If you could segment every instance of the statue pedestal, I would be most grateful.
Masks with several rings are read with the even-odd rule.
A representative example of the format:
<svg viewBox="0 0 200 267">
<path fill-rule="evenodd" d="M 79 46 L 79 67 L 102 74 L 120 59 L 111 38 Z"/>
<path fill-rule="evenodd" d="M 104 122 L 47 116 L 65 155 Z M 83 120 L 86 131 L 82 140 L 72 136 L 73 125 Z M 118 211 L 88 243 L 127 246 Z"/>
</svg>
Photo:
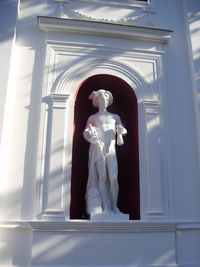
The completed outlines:
<svg viewBox="0 0 200 267">
<path fill-rule="evenodd" d="M 119 221 L 129 221 L 129 214 L 107 214 L 101 213 L 103 214 L 90 214 L 90 220 L 93 221 L 114 221 L 112 222 Z"/>
</svg>

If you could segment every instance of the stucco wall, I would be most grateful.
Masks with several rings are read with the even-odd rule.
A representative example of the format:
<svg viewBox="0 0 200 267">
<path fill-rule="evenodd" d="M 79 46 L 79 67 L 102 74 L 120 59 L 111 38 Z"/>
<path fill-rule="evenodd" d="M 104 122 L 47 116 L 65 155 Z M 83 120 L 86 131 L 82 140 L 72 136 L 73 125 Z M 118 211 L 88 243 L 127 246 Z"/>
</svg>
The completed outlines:
<svg viewBox="0 0 200 267">
<path fill-rule="evenodd" d="M 22 0 L 19 4 L 15 1 L 1 1 L 0 6 L 2 30 L 0 36 L 1 84 L 0 125 L 1 146 L 0 155 L 0 217 L 2 221 L 1 230 L 1 254 L 0 264 L 9 266 L 29 266 L 31 261 L 31 252 L 33 246 L 33 256 L 41 242 L 45 253 L 49 240 L 55 239 L 55 247 L 57 242 L 61 245 L 62 257 L 50 250 L 43 256 L 49 258 L 51 253 L 53 264 L 66 266 L 69 258 L 69 265 L 78 264 L 73 258 L 75 250 L 82 251 L 81 246 L 72 248 L 72 254 L 66 255 L 64 248 L 68 246 L 68 240 L 75 244 L 80 237 L 80 243 L 85 237 L 77 225 L 73 226 L 75 231 L 79 230 L 78 238 L 73 235 L 66 236 L 66 225 L 60 225 L 62 234 L 54 239 L 52 226 L 30 225 L 26 223 L 38 217 L 39 204 L 41 200 L 42 187 L 40 179 L 43 165 L 40 151 L 44 150 L 44 114 L 48 113 L 44 98 L 50 93 L 55 80 L 60 75 L 72 67 L 76 68 L 87 60 L 99 57 L 103 60 L 125 61 L 120 64 L 129 64 L 130 69 L 135 67 L 152 90 L 158 92 L 162 110 L 160 125 L 165 125 L 163 134 L 164 146 L 161 163 L 160 182 L 161 199 L 164 204 L 164 216 L 146 216 L 147 196 L 141 199 L 142 218 L 141 222 L 149 221 L 153 223 L 163 221 L 170 226 L 172 222 L 178 224 L 167 230 L 162 228 L 156 244 L 161 244 L 160 253 L 150 254 L 140 262 L 138 257 L 126 253 L 121 256 L 129 259 L 119 264 L 141 266 L 145 264 L 163 266 L 198 266 L 200 262 L 198 251 L 199 245 L 200 198 L 199 157 L 200 148 L 199 135 L 199 40 L 200 8 L 197 0 L 186 0 L 152 1 L 148 15 L 137 17 L 137 20 L 129 20 L 130 25 L 168 29 L 174 31 L 168 43 L 160 43 L 113 36 L 98 35 L 50 30 L 51 31 L 40 30 L 36 16 L 54 17 L 60 14 L 71 19 L 77 19 L 78 14 L 88 14 L 90 19 L 103 17 L 103 21 L 110 17 L 110 22 L 118 24 L 117 18 L 140 16 L 140 9 L 128 5 L 115 5 L 113 1 L 106 9 L 103 3 L 93 3 L 91 9 L 89 2 L 85 1 L 71 3 L 70 9 L 78 11 L 74 13 L 57 2 L 49 0 L 45 1 Z M 160 76 L 151 83 L 152 72 L 147 73 L 151 68 L 143 63 L 129 63 L 122 57 L 127 53 L 141 56 L 146 53 L 158 62 Z M 151 238 L 151 234 L 144 236 L 142 231 L 136 236 L 134 232 L 141 228 L 137 224 L 128 243 L 130 248 L 136 246 L 133 240 L 141 241 L 138 251 L 142 255 L 144 247 L 142 242 L 146 240 L 154 240 L 155 236 Z M 75 44 L 81 48 L 75 52 L 70 52 L 73 56 L 66 56 L 60 52 L 55 57 L 57 61 L 49 64 L 48 58 L 51 54 L 52 49 L 59 49 L 63 46 L 66 53 L 70 43 L 74 50 Z M 35 265 L 51 265 L 51 261 L 36 258 L 32 259 Z M 141 196 L 145 196 L 148 187 L 141 175 Z M 120 243 L 120 236 L 113 236 L 106 227 L 106 235 L 110 235 L 112 247 L 115 243 L 115 237 Z M 88 77 L 79 70 L 79 79 L 72 75 L 74 79 L 74 86 L 77 86 L 80 77 Z M 85 265 L 95 265 L 93 261 L 87 261 L 84 252 L 81 257 Z M 94 250 L 102 249 L 102 237 L 96 233 L 99 244 Z M 122 239 L 126 241 L 125 226 L 121 225 Z M 49 75 L 48 66 L 57 66 L 52 71 L 53 75 Z M 110 259 L 100 262 L 103 266 L 111 264 Z M 165 237 L 167 241 L 167 247 L 160 241 Z M 46 226 L 49 235 L 42 233 Z M 86 237 L 92 242 L 93 238 L 90 234 Z M 22 247 L 26 249 L 26 256 L 19 257 L 24 254 Z M 72 110 L 73 102 L 69 102 L 70 109 L 66 111 Z M 119 261 L 114 256 L 114 266 Z M 95 74 L 93 70 L 87 68 L 88 72 Z M 116 249 L 120 253 L 121 247 L 117 245 Z M 81 52 L 82 48 L 91 53 Z M 141 171 L 146 164 L 141 163 Z M 17 244 L 22 240 L 21 248 Z M 83 231 L 90 232 L 88 227 Z M 125 75 L 121 73 L 121 77 L 125 79 Z M 155 179 L 150 185 L 156 184 Z M 100 74 L 101 65 L 99 70 L 96 74 Z M 98 47 L 99 51 L 92 51 Z M 161 261 L 156 261 L 156 256 Z M 117 74 L 116 68 L 113 73 Z"/>
</svg>

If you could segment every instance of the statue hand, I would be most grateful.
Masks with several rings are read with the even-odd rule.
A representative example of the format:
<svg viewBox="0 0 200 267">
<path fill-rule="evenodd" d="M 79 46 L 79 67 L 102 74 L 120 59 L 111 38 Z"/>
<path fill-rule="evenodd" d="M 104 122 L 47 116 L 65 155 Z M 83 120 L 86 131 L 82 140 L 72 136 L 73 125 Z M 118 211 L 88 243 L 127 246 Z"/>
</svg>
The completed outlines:
<svg viewBox="0 0 200 267">
<path fill-rule="evenodd" d="M 127 134 L 127 130 L 121 125 L 117 125 L 116 128 L 118 136 L 119 135 L 123 135 Z"/>
<path fill-rule="evenodd" d="M 116 127 L 117 135 L 117 145 L 123 145 L 124 143 L 124 141 L 122 135 L 123 135 L 127 134 L 127 130 L 121 125 L 117 125 Z"/>
<path fill-rule="evenodd" d="M 101 141 L 99 140 L 100 139 L 95 136 L 93 136 L 89 138 L 89 142 L 96 145 L 100 145 L 101 143 Z"/>
<path fill-rule="evenodd" d="M 118 134 L 117 139 L 117 145 L 123 145 L 124 143 L 123 139 L 122 134 Z"/>
</svg>

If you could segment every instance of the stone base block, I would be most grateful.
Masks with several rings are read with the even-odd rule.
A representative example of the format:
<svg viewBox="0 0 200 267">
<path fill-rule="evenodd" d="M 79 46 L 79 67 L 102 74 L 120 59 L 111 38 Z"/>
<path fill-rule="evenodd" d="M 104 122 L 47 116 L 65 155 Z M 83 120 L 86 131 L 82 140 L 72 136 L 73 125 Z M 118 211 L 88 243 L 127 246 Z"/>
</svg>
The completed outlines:
<svg viewBox="0 0 200 267">
<path fill-rule="evenodd" d="M 91 214 L 90 216 L 90 220 L 93 221 L 113 221 L 111 222 L 120 221 L 128 221 L 129 219 L 129 214 L 107 214 L 101 213 L 103 214 Z"/>
</svg>

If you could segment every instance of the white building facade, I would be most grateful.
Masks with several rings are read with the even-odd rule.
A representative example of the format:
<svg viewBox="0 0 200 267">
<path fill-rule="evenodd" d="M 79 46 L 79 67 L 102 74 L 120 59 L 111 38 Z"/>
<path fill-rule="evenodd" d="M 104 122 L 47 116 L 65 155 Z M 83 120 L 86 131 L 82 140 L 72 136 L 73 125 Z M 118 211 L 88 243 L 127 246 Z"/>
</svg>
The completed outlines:
<svg viewBox="0 0 200 267">
<path fill-rule="evenodd" d="M 200 126 L 199 120 L 200 64 L 200 4 L 198 0 L 149 0 L 145 1 L 127 0 L 39 0 L 5 0 L 0 3 L 1 24 L 0 43 L 1 72 L 0 139 L 0 266 L 79 266 L 196 267 L 200 266 Z M 88 99 L 89 92 L 103 87 L 111 91 L 114 97 L 113 110 L 119 114 L 128 130 L 124 151 L 118 151 L 120 189 L 118 205 L 121 211 L 130 215 L 130 220 L 125 221 L 105 220 L 89 220 L 85 208 L 85 192 L 87 180 L 87 159 L 88 147 L 82 136 L 87 117 L 93 112 Z"/>
</svg>

